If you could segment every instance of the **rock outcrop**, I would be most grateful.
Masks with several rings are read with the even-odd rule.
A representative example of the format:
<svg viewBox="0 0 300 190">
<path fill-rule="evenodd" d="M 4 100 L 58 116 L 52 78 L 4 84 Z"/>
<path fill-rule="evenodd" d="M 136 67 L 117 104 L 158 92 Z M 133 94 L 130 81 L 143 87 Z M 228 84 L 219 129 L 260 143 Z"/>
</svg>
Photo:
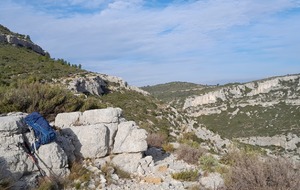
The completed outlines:
<svg viewBox="0 0 300 190">
<path fill-rule="evenodd" d="M 144 95 L 149 95 L 149 93 L 137 87 L 128 85 L 125 81 L 118 77 L 106 75 L 107 74 L 93 73 L 88 72 L 78 75 L 71 76 L 67 78 L 64 78 L 61 82 L 67 86 L 67 89 L 71 90 L 76 93 L 80 93 L 96 95 L 99 96 L 104 94 L 110 91 L 115 91 L 130 90 L 135 91 Z"/>
<path fill-rule="evenodd" d="M 9 34 L 1 34 L 0 32 L 0 43 L 6 43 L 11 44 L 17 46 L 25 47 L 32 50 L 37 53 L 43 55 L 49 54 L 39 46 L 30 41 L 29 39 L 25 38 L 21 38 L 20 36 Z"/>
</svg>

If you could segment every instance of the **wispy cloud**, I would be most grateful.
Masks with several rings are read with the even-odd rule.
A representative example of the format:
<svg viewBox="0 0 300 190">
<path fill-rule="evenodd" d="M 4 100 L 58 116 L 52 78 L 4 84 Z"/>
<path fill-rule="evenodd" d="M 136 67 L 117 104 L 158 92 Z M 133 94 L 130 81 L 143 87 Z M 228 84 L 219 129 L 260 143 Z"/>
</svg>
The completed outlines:
<svg viewBox="0 0 300 190">
<path fill-rule="evenodd" d="M 300 28 L 299 19 L 300 15 L 299 0 L 245 0 L 241 1 L 231 0 L 172 1 L 144 0 L 93 0 L 89 1 L 77 0 L 41 0 L 37 1 L 21 0 L 4 0 L 0 8 L 0 22 L 15 31 L 21 33 L 29 34 L 34 41 L 50 52 L 52 56 L 65 59 L 77 64 L 82 64 L 84 68 L 98 72 L 121 76 L 131 84 L 139 86 L 178 80 L 202 83 L 206 83 L 249 79 L 296 72 L 300 72 L 300 56 L 297 51 L 300 47 L 298 32 Z M 267 71 L 262 70 L 269 66 Z"/>
</svg>

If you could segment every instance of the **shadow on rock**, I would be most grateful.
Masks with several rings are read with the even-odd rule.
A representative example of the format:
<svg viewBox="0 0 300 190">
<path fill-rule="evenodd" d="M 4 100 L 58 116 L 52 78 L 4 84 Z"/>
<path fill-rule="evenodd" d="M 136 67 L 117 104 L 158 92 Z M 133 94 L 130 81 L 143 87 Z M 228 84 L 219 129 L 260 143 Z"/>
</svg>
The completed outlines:
<svg viewBox="0 0 300 190">
<path fill-rule="evenodd" d="M 148 151 L 145 151 L 145 155 L 148 156 L 152 156 L 154 162 L 157 162 L 163 160 L 171 155 L 168 153 L 167 153 L 160 148 L 155 147 L 151 147 L 146 150 Z"/>
<path fill-rule="evenodd" d="M 64 150 L 68 157 L 68 162 L 71 163 L 75 161 L 79 161 L 83 159 L 83 155 L 81 153 L 82 144 L 80 142 L 76 134 L 69 128 L 65 128 L 60 131 L 60 134 L 57 139 L 57 142 L 62 149 Z"/>
</svg>

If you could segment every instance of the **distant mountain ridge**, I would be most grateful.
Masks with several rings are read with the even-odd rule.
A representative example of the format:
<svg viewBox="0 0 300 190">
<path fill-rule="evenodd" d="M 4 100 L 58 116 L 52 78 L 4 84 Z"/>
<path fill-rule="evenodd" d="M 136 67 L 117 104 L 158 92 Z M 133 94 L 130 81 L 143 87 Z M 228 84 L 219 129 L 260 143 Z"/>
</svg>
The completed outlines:
<svg viewBox="0 0 300 190">
<path fill-rule="evenodd" d="M 185 112 L 188 116 L 193 118 L 198 121 L 198 126 L 206 127 L 211 130 L 218 133 L 223 137 L 232 138 L 256 136 L 271 136 L 279 134 L 284 134 L 291 133 L 300 135 L 300 74 L 292 74 L 294 75 L 278 76 L 241 84 L 241 83 L 228 84 L 220 86 L 203 86 L 197 90 L 191 90 L 188 85 L 185 96 L 176 95 L 176 93 L 173 93 L 174 97 L 168 102 Z M 161 95 L 169 91 L 161 88 Z M 174 83 L 173 89 L 176 89 L 176 84 Z M 156 93 L 159 99 L 159 93 Z M 145 90 L 152 88 L 148 87 Z"/>
</svg>

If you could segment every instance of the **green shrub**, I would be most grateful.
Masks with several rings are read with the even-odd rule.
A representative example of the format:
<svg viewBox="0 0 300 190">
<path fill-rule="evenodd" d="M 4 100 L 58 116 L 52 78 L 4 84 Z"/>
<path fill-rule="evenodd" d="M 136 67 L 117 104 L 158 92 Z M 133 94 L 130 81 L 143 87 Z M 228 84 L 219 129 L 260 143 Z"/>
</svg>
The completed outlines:
<svg viewBox="0 0 300 190">
<path fill-rule="evenodd" d="M 216 158 L 211 155 L 204 155 L 202 156 L 201 156 L 199 160 L 201 167 L 204 171 L 211 172 L 215 172 L 216 168 L 219 164 Z"/>
<path fill-rule="evenodd" d="M 64 180 L 64 183 L 65 187 L 74 187 L 77 189 L 78 185 L 80 188 L 81 184 L 88 182 L 91 178 L 92 176 L 92 173 L 84 167 L 81 163 L 77 162 L 75 162 L 71 164 L 70 173 L 68 177 Z"/>
<path fill-rule="evenodd" d="M 198 179 L 199 175 L 198 171 L 196 170 L 186 170 L 181 172 L 175 173 L 172 174 L 172 178 L 177 180 L 184 181 L 196 181 Z"/>
</svg>

